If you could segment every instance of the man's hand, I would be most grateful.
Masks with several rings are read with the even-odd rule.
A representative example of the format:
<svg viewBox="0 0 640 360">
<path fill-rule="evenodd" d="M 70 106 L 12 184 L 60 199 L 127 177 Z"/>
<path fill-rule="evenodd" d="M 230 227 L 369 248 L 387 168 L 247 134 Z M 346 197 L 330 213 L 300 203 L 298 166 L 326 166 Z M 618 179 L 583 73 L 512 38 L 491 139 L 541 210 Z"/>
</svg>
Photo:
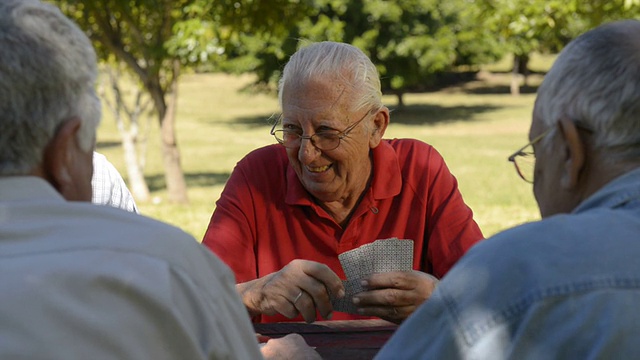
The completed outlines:
<svg viewBox="0 0 640 360">
<path fill-rule="evenodd" d="M 340 278 L 326 265 L 312 261 L 296 259 L 292 261 L 279 271 L 255 280 L 237 285 L 238 290 L 251 316 L 260 314 L 273 315 L 279 313 L 291 319 L 300 313 L 306 322 L 310 323 L 316 320 L 316 308 L 322 317 L 328 319 L 332 312 L 331 297 L 340 298 L 344 296 L 344 289 Z"/>
<path fill-rule="evenodd" d="M 271 339 L 260 348 L 263 356 L 266 360 L 277 359 L 282 360 L 309 359 L 313 360 L 317 359 L 321 359 L 321 356 L 312 348 L 308 346 L 303 337 L 297 334 L 290 334 L 282 338 Z"/>
<path fill-rule="evenodd" d="M 438 281 L 433 275 L 413 270 L 415 271 L 404 271 L 373 274 L 365 280 L 364 291 L 355 295 L 353 299 L 354 303 L 358 308 L 358 313 L 362 315 L 375 316 L 399 324 L 416 310 L 417 307 L 430 297 L 435 288 Z"/>
</svg>

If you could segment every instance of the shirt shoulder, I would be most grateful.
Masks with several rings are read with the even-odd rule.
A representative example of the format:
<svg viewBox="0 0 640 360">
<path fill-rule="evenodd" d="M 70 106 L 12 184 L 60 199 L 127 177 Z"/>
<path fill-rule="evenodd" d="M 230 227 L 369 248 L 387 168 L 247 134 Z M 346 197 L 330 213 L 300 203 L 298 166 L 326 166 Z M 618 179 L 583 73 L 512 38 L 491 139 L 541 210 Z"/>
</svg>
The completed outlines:
<svg viewBox="0 0 640 360">
<path fill-rule="evenodd" d="M 424 159 L 428 159 L 432 156 L 441 157 L 440 155 L 432 145 L 417 139 L 405 138 L 396 138 L 385 140 L 385 142 L 393 148 L 399 159 L 418 157 Z"/>
<path fill-rule="evenodd" d="M 519 321 L 527 312 L 552 300 L 558 303 L 571 299 L 576 299 L 589 292 L 627 287 L 636 291 L 640 288 L 640 264 L 628 259 L 640 257 L 640 246 L 631 232 L 640 233 L 640 220 L 633 224 L 616 224 L 615 215 L 604 216 L 600 211 L 598 214 L 565 214 L 526 224 L 507 230 L 475 245 L 453 268 L 439 286 L 440 295 L 468 342 L 472 343 L 495 327 Z M 603 252 L 603 239 L 610 239 L 607 252 Z M 484 311 L 472 311 L 480 308 Z"/>
<path fill-rule="evenodd" d="M 397 139 L 387 140 L 387 144 L 393 149 L 401 170 L 403 174 L 414 176 L 429 176 L 438 171 L 443 167 L 446 167 L 443 157 L 432 145 L 416 139 L 408 139 Z"/>
<path fill-rule="evenodd" d="M 280 168 L 288 166 L 289 161 L 286 152 L 286 148 L 279 144 L 271 144 L 251 151 L 240 160 L 236 166 L 244 169 L 250 167 L 261 169 L 267 169 L 276 167 Z"/>
</svg>

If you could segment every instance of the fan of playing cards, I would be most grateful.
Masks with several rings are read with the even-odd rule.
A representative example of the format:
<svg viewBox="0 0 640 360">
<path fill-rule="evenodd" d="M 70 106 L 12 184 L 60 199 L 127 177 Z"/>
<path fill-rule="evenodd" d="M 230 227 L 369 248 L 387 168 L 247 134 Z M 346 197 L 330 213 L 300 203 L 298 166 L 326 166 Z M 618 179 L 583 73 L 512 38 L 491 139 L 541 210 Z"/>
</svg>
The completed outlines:
<svg viewBox="0 0 640 360">
<path fill-rule="evenodd" d="M 352 297 L 363 290 L 361 285 L 361 281 L 374 273 L 398 271 L 411 271 L 413 263 L 413 240 L 390 238 L 391 239 L 378 240 L 343 253 L 338 256 L 346 278 L 343 282 L 346 295 L 340 299 L 335 299 L 332 301 L 333 309 L 337 311 L 356 314 L 356 308 L 352 301 Z"/>
</svg>

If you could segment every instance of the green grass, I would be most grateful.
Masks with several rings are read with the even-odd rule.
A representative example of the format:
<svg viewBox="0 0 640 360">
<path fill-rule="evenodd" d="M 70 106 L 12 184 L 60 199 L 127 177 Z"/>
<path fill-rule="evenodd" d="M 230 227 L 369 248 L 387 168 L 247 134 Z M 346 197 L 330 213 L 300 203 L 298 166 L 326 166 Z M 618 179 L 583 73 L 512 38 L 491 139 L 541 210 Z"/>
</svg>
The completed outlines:
<svg viewBox="0 0 640 360">
<path fill-rule="evenodd" d="M 514 225 L 539 218 L 530 186 L 517 176 L 512 165 L 506 159 L 509 154 L 526 142 L 535 88 L 527 88 L 526 93 L 516 98 L 507 94 L 508 78 L 504 74 L 485 75 L 484 80 L 431 93 L 405 95 L 406 109 L 393 110 L 386 137 L 409 137 L 421 139 L 435 146 L 444 157 L 451 171 L 458 179 L 460 188 L 467 203 L 474 211 L 476 220 L 487 236 Z M 166 202 L 157 122 L 154 118 L 151 122 L 145 173 L 152 191 L 153 202 L 137 204 L 143 214 L 178 226 L 200 240 L 205 232 L 209 219 L 226 180 L 237 161 L 254 148 L 275 142 L 269 134 L 268 118 L 279 110 L 275 95 L 255 94 L 243 90 L 252 80 L 251 76 L 235 76 L 216 74 L 183 75 L 180 83 L 177 128 L 177 136 L 190 199 L 190 205 L 177 205 Z M 106 155 L 126 178 L 119 138 L 113 119 L 105 108 L 105 115 L 98 134 L 98 150 Z M 385 95 L 384 102 L 393 109 L 397 102 L 395 97 Z M 531 78 L 530 85 L 537 85 L 540 75 Z"/>
</svg>

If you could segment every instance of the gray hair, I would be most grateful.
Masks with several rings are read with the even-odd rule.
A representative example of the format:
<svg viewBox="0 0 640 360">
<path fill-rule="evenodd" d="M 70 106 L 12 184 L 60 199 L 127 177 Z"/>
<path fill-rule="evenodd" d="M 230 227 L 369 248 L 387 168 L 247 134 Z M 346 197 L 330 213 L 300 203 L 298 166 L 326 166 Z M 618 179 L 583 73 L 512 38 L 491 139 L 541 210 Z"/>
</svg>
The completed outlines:
<svg viewBox="0 0 640 360">
<path fill-rule="evenodd" d="M 610 150 L 612 156 L 622 160 L 640 156 L 640 21 L 628 20 L 605 25 L 585 33 L 574 40 L 563 50 L 540 86 L 536 103 L 537 114 L 546 125 L 553 126 L 563 116 L 582 123 L 592 130 L 596 147 Z"/>
<path fill-rule="evenodd" d="M 382 108 L 382 98 L 381 85 L 377 69 L 365 53 L 356 47 L 349 44 L 325 41 L 309 45 L 300 49 L 293 54 L 284 68 L 279 84 L 278 89 L 280 106 L 282 107 L 284 89 L 290 84 L 303 84 L 312 79 L 323 78 L 334 79 L 338 81 L 338 86 L 343 86 L 353 99 L 352 110 L 356 111 L 365 108 Z"/>
<path fill-rule="evenodd" d="M 73 117 L 81 118 L 82 124 L 78 136 L 78 142 L 83 150 L 90 151 L 95 142 L 95 133 L 100 120 L 100 103 L 93 90 L 97 74 L 95 52 L 87 36 L 55 7 L 35 0 L 1 0 L 0 8 L 0 175 L 26 175 L 42 161 L 43 151 L 61 125 Z"/>
</svg>

